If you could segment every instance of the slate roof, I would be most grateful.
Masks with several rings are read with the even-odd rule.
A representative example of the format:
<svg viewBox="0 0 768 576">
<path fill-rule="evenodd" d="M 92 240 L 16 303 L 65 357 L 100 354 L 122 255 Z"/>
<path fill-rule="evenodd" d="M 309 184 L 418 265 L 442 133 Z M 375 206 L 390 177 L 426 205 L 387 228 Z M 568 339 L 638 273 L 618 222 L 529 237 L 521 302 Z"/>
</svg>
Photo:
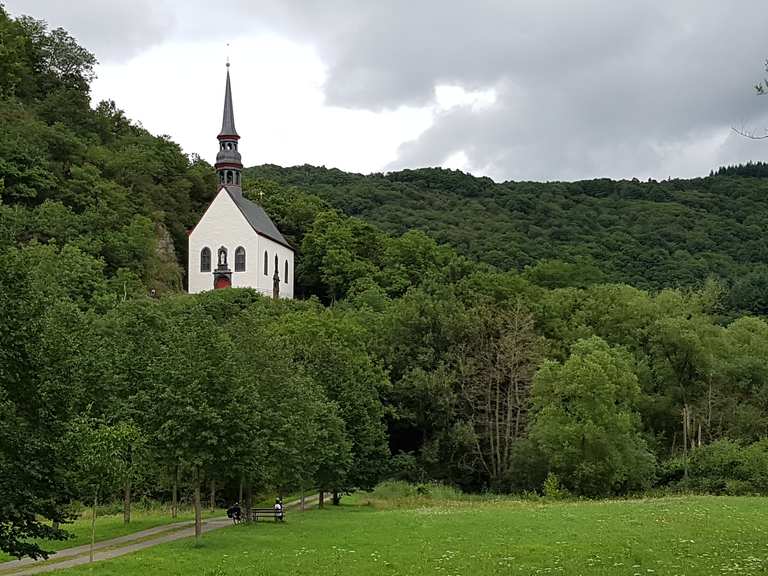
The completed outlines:
<svg viewBox="0 0 768 576">
<path fill-rule="evenodd" d="M 293 251 L 293 249 L 285 239 L 274 224 L 261 206 L 243 197 L 241 193 L 231 190 L 224 186 L 231 198 L 238 207 L 249 223 L 256 232 L 273 240 L 278 243 L 283 245 Z"/>
</svg>

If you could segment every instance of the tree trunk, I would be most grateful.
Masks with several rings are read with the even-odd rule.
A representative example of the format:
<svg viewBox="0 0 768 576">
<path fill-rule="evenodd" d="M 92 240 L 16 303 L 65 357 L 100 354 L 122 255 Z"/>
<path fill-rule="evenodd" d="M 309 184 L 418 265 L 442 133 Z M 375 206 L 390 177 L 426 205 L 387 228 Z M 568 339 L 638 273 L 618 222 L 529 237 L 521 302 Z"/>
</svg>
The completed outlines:
<svg viewBox="0 0 768 576">
<path fill-rule="evenodd" d="M 302 484 L 301 488 L 300 503 L 300 511 L 303 512 L 305 511 L 305 490 Z"/>
<path fill-rule="evenodd" d="M 249 523 L 252 519 L 252 509 L 253 499 L 252 486 L 250 480 L 246 484 L 246 518 Z"/>
<path fill-rule="evenodd" d="M 172 506 L 171 513 L 174 520 L 177 516 L 178 502 L 178 491 L 179 471 L 179 467 L 177 463 L 174 470 L 174 476 L 172 490 Z"/>
<path fill-rule="evenodd" d="M 700 448 L 702 445 L 702 426 L 701 422 L 699 422 L 698 429 L 698 447 Z"/>
<path fill-rule="evenodd" d="M 332 495 L 332 505 L 337 506 L 341 505 L 340 504 L 340 499 L 341 497 L 338 491 L 334 489 Z"/>
<path fill-rule="evenodd" d="M 124 490 L 124 524 L 126 525 L 130 524 L 131 518 L 131 487 L 131 479 L 127 478 L 125 483 Z"/>
<path fill-rule="evenodd" d="M 708 395 L 707 423 L 708 438 L 711 442 L 712 439 L 711 421 L 712 415 L 712 385 L 711 374 L 710 372 Z"/>
<path fill-rule="evenodd" d="M 687 454 L 688 448 L 688 410 L 687 405 L 684 405 L 682 412 L 683 426 L 682 435 L 683 433 L 683 448 L 684 470 L 684 478 L 688 478 L 688 458 Z"/>
<path fill-rule="evenodd" d="M 238 502 L 242 507 L 243 501 L 244 481 L 242 474 L 241 476 L 239 486 L 238 498 Z"/>
<path fill-rule="evenodd" d="M 324 507 L 324 491 L 322 490 L 320 490 L 318 500 L 318 507 L 321 509 L 325 508 Z"/>
<path fill-rule="evenodd" d="M 90 562 L 94 561 L 95 530 L 96 511 L 98 499 L 98 491 L 96 491 L 94 495 L 93 505 L 92 510 L 91 535 L 89 558 Z"/>
<path fill-rule="evenodd" d="M 215 480 L 211 480 L 210 483 L 210 496 L 209 507 L 210 511 L 214 511 L 215 509 L 215 496 L 216 492 L 215 487 Z"/>
<path fill-rule="evenodd" d="M 202 531 L 201 504 L 201 485 L 199 468 L 196 468 L 195 476 L 194 497 L 195 519 L 195 542 L 198 546 Z"/>
<path fill-rule="evenodd" d="M 495 458 L 496 462 L 495 469 L 495 475 L 498 481 L 501 479 L 501 428 L 500 424 L 501 404 L 501 385 L 499 375 L 494 375 L 495 385 L 495 411 L 493 423 L 496 439 L 495 443 L 496 449 L 496 454 Z"/>
</svg>

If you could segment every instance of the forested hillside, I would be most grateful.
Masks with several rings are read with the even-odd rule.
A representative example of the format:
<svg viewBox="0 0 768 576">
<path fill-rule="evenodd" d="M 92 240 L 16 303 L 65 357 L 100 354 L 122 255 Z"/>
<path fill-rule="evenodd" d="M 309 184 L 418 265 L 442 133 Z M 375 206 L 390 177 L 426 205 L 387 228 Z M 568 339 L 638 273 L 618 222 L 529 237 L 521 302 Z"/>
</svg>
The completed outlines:
<svg viewBox="0 0 768 576">
<path fill-rule="evenodd" d="M 596 496 L 658 490 L 699 490 L 720 493 L 768 493 L 768 323 L 760 315 L 767 310 L 764 181 L 730 172 L 702 180 L 650 183 L 595 181 L 569 184 L 495 183 L 447 170 L 420 170 L 365 177 L 325 169 L 261 167 L 250 172 L 245 194 L 262 203 L 297 253 L 297 301 L 274 301 L 245 288 L 186 295 L 181 288 L 186 233 L 216 191 L 213 168 L 187 156 L 171 140 L 150 135 L 108 102 L 91 107 L 88 89 L 95 59 L 64 32 L 27 18 L 12 20 L 0 9 L 0 437 L 0 549 L 19 555 L 39 554 L 36 537 L 64 537 L 55 524 L 68 518 L 77 502 L 122 501 L 128 514 L 133 497 L 200 503 L 202 489 L 228 497 L 321 488 L 339 493 L 370 488 L 383 478 L 445 482 L 467 490 L 530 491 Z"/>
<path fill-rule="evenodd" d="M 115 293 L 144 292 L 149 285 L 159 291 L 181 290 L 186 247 L 186 232 L 215 193 L 215 179 L 209 165 L 184 155 L 178 145 L 166 138 L 152 136 L 138 124 L 128 120 L 113 102 L 103 102 L 92 108 L 88 90 L 96 59 L 61 29 L 48 32 L 44 24 L 27 17 L 12 21 L 0 10 L 0 247 L 28 245 L 28 266 L 36 267 L 38 258 L 57 258 L 64 269 L 80 266 L 95 268 L 94 280 L 101 269 L 114 285 Z M 175 246 L 175 252 L 158 250 L 159 246 Z"/>
<path fill-rule="evenodd" d="M 300 188 L 317 196 L 348 215 L 358 217 L 396 235 L 412 229 L 423 230 L 440 243 L 448 244 L 467 257 L 507 270 L 522 270 L 549 259 L 577 265 L 540 264 L 536 275 L 550 286 L 583 285 L 601 281 L 622 282 L 654 291 L 667 287 L 698 287 L 707 277 L 720 278 L 731 291 L 730 303 L 734 308 L 762 313 L 768 312 L 768 235 L 764 234 L 768 215 L 768 179 L 752 176 L 766 176 L 760 164 L 721 169 L 716 177 L 656 182 L 593 180 L 577 182 L 496 182 L 455 171 L 439 169 L 420 169 L 365 176 L 309 166 L 286 168 L 268 165 L 251 168 L 248 176 Z"/>
</svg>

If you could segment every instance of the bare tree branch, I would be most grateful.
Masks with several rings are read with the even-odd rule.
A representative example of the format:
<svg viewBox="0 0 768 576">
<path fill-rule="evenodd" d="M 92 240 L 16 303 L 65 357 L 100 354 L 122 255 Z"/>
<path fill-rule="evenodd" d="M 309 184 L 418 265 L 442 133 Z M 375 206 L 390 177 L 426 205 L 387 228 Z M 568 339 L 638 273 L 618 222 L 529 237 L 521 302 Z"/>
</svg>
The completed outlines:
<svg viewBox="0 0 768 576">
<path fill-rule="evenodd" d="M 750 130 L 743 126 L 739 129 L 732 126 L 730 130 L 743 137 L 754 140 L 759 140 L 768 139 L 768 129 L 764 129 L 764 134 L 758 134 L 755 130 Z M 761 81 L 754 85 L 754 90 L 758 96 L 763 96 L 768 94 L 768 78 L 765 78 Z M 764 64 L 765 71 L 768 72 L 768 58 Z"/>
<path fill-rule="evenodd" d="M 756 140 L 768 139 L 768 129 L 764 129 L 765 133 L 761 135 L 752 130 L 748 130 L 744 128 L 739 129 L 732 126 L 731 130 L 740 136 L 751 139 Z"/>
</svg>

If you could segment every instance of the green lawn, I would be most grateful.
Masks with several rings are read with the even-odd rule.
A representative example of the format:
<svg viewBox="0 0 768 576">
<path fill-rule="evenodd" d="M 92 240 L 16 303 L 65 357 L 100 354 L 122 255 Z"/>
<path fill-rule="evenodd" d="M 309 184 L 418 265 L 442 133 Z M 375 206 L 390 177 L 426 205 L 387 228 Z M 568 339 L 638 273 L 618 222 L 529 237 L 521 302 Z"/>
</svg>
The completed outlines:
<svg viewBox="0 0 768 576">
<path fill-rule="evenodd" d="M 289 513 L 286 524 L 265 523 L 235 526 L 206 535 L 202 546 L 196 549 L 192 540 L 178 541 L 105 562 L 61 572 L 65 575 L 249 575 L 366 575 L 569 574 L 663 575 L 768 574 L 768 499 L 725 497 L 681 497 L 627 501 L 544 503 L 511 501 L 422 503 L 410 508 L 349 505 L 318 511 Z"/>
<path fill-rule="evenodd" d="M 190 509 L 180 510 L 175 520 L 167 510 L 133 511 L 131 523 L 126 526 L 123 522 L 123 513 L 97 516 L 96 523 L 96 542 L 125 535 L 131 533 L 166 524 L 194 519 L 194 512 Z M 47 541 L 42 544 L 43 548 L 48 551 L 56 551 L 66 548 L 76 547 L 90 542 L 91 519 L 90 512 L 84 512 L 82 516 L 70 524 L 64 525 L 64 529 L 74 536 L 66 541 Z M 204 517 L 223 515 L 224 510 L 218 510 L 212 513 L 207 509 L 202 512 Z M 0 563 L 15 559 L 0 551 Z"/>
</svg>

